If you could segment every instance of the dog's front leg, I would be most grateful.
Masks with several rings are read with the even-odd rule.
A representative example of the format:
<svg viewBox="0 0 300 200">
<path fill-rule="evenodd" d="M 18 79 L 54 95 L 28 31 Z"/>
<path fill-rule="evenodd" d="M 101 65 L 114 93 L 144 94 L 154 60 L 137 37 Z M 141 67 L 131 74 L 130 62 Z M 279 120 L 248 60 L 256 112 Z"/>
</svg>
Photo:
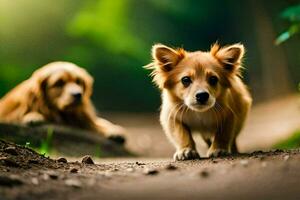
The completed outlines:
<svg viewBox="0 0 300 200">
<path fill-rule="evenodd" d="M 176 151 L 173 157 L 174 159 L 175 160 L 180 161 L 185 160 L 196 159 L 200 158 L 199 154 L 197 152 L 195 147 L 195 143 L 192 137 L 189 129 L 180 122 L 176 120 L 168 120 L 165 125 L 162 123 L 163 128 L 164 126 L 165 132 L 170 140 L 175 146 L 176 147 Z"/>
<path fill-rule="evenodd" d="M 122 127 L 118 125 L 116 125 L 107 120 L 98 117 L 96 120 L 96 125 L 98 132 L 103 133 L 105 137 L 114 141 L 118 143 L 124 144 L 123 143 L 125 142 L 125 138 L 126 130 Z"/>
<path fill-rule="evenodd" d="M 231 153 L 232 153 L 233 147 L 234 144 L 235 146 L 235 138 L 236 136 L 234 134 L 234 120 L 230 121 L 226 119 L 219 130 L 218 129 L 215 135 L 212 143 L 207 153 L 208 157 L 215 157 L 227 155 Z"/>
<path fill-rule="evenodd" d="M 22 119 L 22 123 L 28 125 L 38 125 L 44 123 L 45 123 L 45 117 L 41 114 L 37 112 L 30 112 L 26 114 L 25 114 Z"/>
</svg>

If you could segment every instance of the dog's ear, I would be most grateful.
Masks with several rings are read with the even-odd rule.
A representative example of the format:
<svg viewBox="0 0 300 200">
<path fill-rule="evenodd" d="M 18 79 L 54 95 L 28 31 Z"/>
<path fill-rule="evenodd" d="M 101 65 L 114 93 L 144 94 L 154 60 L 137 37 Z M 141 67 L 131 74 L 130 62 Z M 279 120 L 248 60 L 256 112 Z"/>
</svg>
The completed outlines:
<svg viewBox="0 0 300 200">
<path fill-rule="evenodd" d="M 214 44 L 211 49 L 210 52 L 222 65 L 226 71 L 231 72 L 237 72 L 241 65 L 243 57 L 244 57 L 245 49 L 243 45 L 239 43 L 231 45 L 228 46 L 222 47 L 221 48 L 218 44 Z"/>
<path fill-rule="evenodd" d="M 84 82 L 85 90 L 85 94 L 87 98 L 90 98 L 93 92 L 93 85 L 94 81 L 93 77 L 86 71 L 87 70 L 81 69 L 84 70 L 84 73 L 82 73 L 83 78 Z"/>
<path fill-rule="evenodd" d="M 171 71 L 175 65 L 176 66 L 179 62 L 179 61 L 185 57 L 185 51 L 182 49 L 180 49 L 176 50 L 161 44 L 157 44 L 152 47 L 152 56 L 154 60 L 154 61 L 161 69 L 162 70 L 166 72 Z"/>
<path fill-rule="evenodd" d="M 161 44 L 157 44 L 152 47 L 152 54 L 153 62 L 145 66 L 144 67 L 144 68 L 152 70 L 151 76 L 153 77 L 153 82 L 160 88 L 168 87 L 168 85 L 170 85 L 168 81 L 169 72 L 186 56 L 186 52 L 182 49 L 176 49 L 176 50 Z"/>
</svg>

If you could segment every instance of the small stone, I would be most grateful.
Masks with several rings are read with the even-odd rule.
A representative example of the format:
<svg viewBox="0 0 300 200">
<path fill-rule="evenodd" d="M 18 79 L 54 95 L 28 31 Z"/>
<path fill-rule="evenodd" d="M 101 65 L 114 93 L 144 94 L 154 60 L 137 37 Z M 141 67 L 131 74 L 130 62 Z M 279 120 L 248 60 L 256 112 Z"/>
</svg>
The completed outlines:
<svg viewBox="0 0 300 200">
<path fill-rule="evenodd" d="M 37 178 L 35 177 L 31 179 L 32 184 L 37 185 L 39 184 L 39 182 Z"/>
<path fill-rule="evenodd" d="M 142 163 L 137 161 L 135 164 L 140 166 L 141 165 L 145 165 L 145 163 Z"/>
<path fill-rule="evenodd" d="M 82 186 L 81 182 L 75 179 L 67 179 L 65 182 L 66 185 L 72 187 L 77 188 L 81 188 Z"/>
<path fill-rule="evenodd" d="M 288 160 L 290 156 L 289 155 L 285 155 L 283 158 L 284 161 L 287 161 Z"/>
<path fill-rule="evenodd" d="M 0 158 L 0 162 L 2 160 L 6 160 L 8 158 L 4 156 L 3 156 L 1 157 Z"/>
<path fill-rule="evenodd" d="M 23 184 L 23 181 L 19 178 L 15 176 L 12 176 L 0 175 L 0 186 L 6 187 L 10 187 L 19 186 Z"/>
<path fill-rule="evenodd" d="M 247 167 L 249 163 L 249 161 L 247 160 L 241 160 L 240 163 L 242 166 Z"/>
<path fill-rule="evenodd" d="M 94 164 L 94 162 L 91 157 L 92 156 L 87 155 L 82 158 L 82 163 L 87 164 Z"/>
<path fill-rule="evenodd" d="M 134 168 L 127 168 L 126 171 L 129 172 L 133 172 L 134 170 Z"/>
<path fill-rule="evenodd" d="M 200 174 L 201 177 L 206 178 L 209 176 L 209 172 L 205 169 L 201 171 Z"/>
<path fill-rule="evenodd" d="M 262 161 L 266 159 L 266 157 L 265 156 L 261 156 L 258 158 Z"/>
<path fill-rule="evenodd" d="M 217 163 L 219 162 L 216 160 L 212 160 L 212 162 L 216 164 Z"/>
<path fill-rule="evenodd" d="M 111 178 L 112 177 L 112 173 L 109 171 L 105 171 L 104 176 L 107 178 Z"/>
<path fill-rule="evenodd" d="M 71 168 L 70 171 L 72 173 L 77 173 L 78 171 L 78 169 L 76 168 Z"/>
<path fill-rule="evenodd" d="M 49 180 L 50 176 L 47 174 L 43 174 L 42 177 L 42 179 L 46 181 Z"/>
<path fill-rule="evenodd" d="M 267 165 L 267 161 L 266 163 L 265 161 L 261 163 L 261 165 L 264 169 Z"/>
<path fill-rule="evenodd" d="M 6 157 L 7 158 L 3 159 L 5 165 L 9 167 L 20 167 L 20 165 L 15 161 L 11 159 Z"/>
<path fill-rule="evenodd" d="M 144 171 L 144 174 L 147 175 L 155 175 L 159 173 L 159 171 L 155 169 L 150 169 L 146 168 Z"/>
<path fill-rule="evenodd" d="M 62 157 L 61 157 L 57 159 L 57 162 L 62 163 L 67 163 L 68 162 L 66 158 Z"/>
<path fill-rule="evenodd" d="M 59 176 L 56 172 L 49 171 L 51 172 L 48 172 L 49 177 L 54 180 L 56 180 L 60 177 Z"/>
<path fill-rule="evenodd" d="M 28 159 L 28 163 L 34 164 L 38 164 L 39 162 L 39 161 L 34 159 L 30 159 L 29 161 Z"/>
<path fill-rule="evenodd" d="M 12 155 L 18 155 L 18 153 L 16 149 L 17 148 L 10 146 L 12 147 L 8 147 L 4 149 L 4 153 L 5 152 Z"/>
<path fill-rule="evenodd" d="M 171 164 L 167 164 L 169 165 L 166 165 L 165 169 L 172 171 L 177 169 L 177 167 Z"/>
</svg>

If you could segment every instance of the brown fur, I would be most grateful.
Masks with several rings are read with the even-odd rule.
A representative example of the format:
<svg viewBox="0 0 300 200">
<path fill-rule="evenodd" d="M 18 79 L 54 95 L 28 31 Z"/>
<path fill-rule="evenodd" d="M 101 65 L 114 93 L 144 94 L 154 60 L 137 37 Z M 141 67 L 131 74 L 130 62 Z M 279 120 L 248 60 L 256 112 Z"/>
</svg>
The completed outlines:
<svg viewBox="0 0 300 200">
<path fill-rule="evenodd" d="M 105 136 L 118 135 L 124 133 L 124 129 L 117 125 L 115 125 L 104 119 L 98 118 L 95 111 L 90 98 L 92 94 L 93 79 L 84 69 L 79 67 L 74 64 L 66 62 L 54 62 L 44 66 L 33 73 L 31 77 L 20 84 L 7 94 L 0 100 L 0 121 L 10 123 L 17 123 L 30 124 L 47 122 L 67 125 L 90 130 L 95 131 Z M 75 99 L 74 93 L 80 94 L 81 98 Z"/>
<path fill-rule="evenodd" d="M 151 69 L 154 83 L 162 90 L 162 106 L 160 118 L 161 123 L 164 130 L 170 140 L 176 147 L 175 160 L 182 160 L 191 159 L 199 157 L 195 147 L 195 143 L 192 137 L 192 133 L 196 132 L 200 132 L 203 138 L 209 144 L 208 156 L 217 156 L 223 153 L 228 153 L 237 152 L 236 142 L 236 138 L 242 128 L 251 105 L 252 99 L 246 87 L 241 80 L 241 65 L 244 54 L 244 48 L 242 44 L 238 44 L 222 47 L 215 43 L 209 52 L 187 52 L 182 49 L 176 50 L 161 44 L 153 45 L 152 52 L 153 62 L 146 66 L 147 69 Z M 205 92 L 209 94 L 208 101 L 201 105 L 196 99 L 196 95 L 200 92 Z M 182 81 L 182 77 L 188 77 L 191 82 L 185 86 Z M 217 79 L 217 83 L 213 84 L 211 79 Z"/>
</svg>

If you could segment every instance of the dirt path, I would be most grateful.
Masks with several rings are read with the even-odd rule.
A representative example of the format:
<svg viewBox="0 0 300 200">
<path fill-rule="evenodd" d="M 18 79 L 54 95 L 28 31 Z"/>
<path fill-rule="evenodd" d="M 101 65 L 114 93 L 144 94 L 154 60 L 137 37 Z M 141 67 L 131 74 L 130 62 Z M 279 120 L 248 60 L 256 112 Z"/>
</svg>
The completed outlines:
<svg viewBox="0 0 300 200">
<path fill-rule="evenodd" d="M 300 99 L 299 95 L 291 95 L 284 98 L 276 99 L 255 105 L 251 111 L 250 115 L 245 127 L 237 139 L 239 149 L 243 152 L 250 152 L 256 150 L 264 150 L 272 148 L 273 145 L 291 136 L 295 130 L 300 129 Z M 143 113 L 139 114 L 131 114 L 122 113 L 114 114 L 108 113 L 106 116 L 113 121 L 122 125 L 128 129 L 128 136 L 127 145 L 130 150 L 144 157 L 165 157 L 169 158 L 174 154 L 174 149 L 171 144 L 167 140 L 159 123 L 159 112 L 155 114 L 147 114 Z M 204 152 L 205 149 L 201 148 L 201 145 L 198 145 L 199 152 Z"/>
<path fill-rule="evenodd" d="M 63 159 L 55 160 L 43 157 L 28 149 L 6 143 L 0 140 L 0 200 L 14 199 L 25 200 L 55 199 L 60 200 L 73 199 L 71 200 L 84 199 L 175 199 L 251 199 L 299 199 L 300 195 L 300 150 L 287 151 L 259 152 L 247 155 L 238 155 L 230 157 L 180 162 L 175 162 L 163 159 L 149 160 L 150 159 L 96 160 L 96 164 L 86 164 L 91 161 L 86 158 L 84 163 L 79 161 L 65 163 Z"/>
</svg>

